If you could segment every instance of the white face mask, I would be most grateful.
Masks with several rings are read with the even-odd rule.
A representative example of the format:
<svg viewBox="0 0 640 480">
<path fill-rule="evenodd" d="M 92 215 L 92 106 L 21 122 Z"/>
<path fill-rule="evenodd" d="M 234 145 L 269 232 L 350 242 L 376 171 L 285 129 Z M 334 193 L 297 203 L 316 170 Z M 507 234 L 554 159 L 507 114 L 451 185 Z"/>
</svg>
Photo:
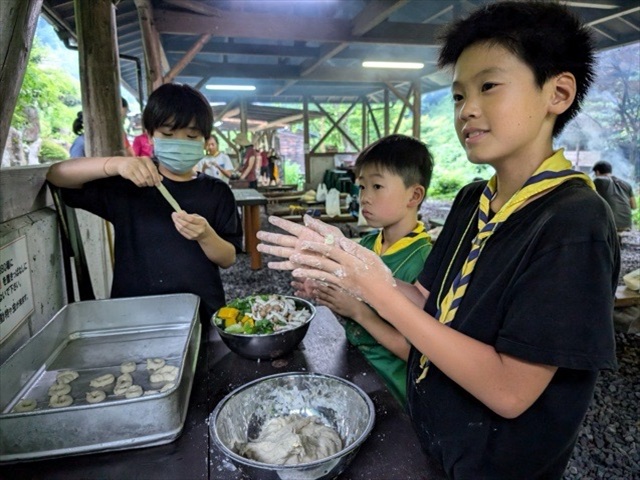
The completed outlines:
<svg viewBox="0 0 640 480">
<path fill-rule="evenodd" d="M 170 171 L 177 174 L 184 174 L 191 170 L 204 156 L 203 143 L 199 140 L 172 139 L 154 138 L 154 153 L 159 162 Z"/>
</svg>

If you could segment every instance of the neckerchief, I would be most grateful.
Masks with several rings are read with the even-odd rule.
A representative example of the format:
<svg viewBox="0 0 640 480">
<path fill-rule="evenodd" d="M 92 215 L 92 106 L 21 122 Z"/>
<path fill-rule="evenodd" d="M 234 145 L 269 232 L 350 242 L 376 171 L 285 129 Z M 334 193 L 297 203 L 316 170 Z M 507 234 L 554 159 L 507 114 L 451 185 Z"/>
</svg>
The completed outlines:
<svg viewBox="0 0 640 480">
<path fill-rule="evenodd" d="M 392 245 L 382 254 L 383 230 L 381 229 L 376 238 L 373 246 L 373 250 L 378 256 L 385 255 L 390 255 L 405 248 L 406 247 L 417 240 L 424 238 L 430 241 L 431 240 L 430 236 L 426 231 L 424 223 L 418 220 L 416 227 L 413 230 L 397 241 Z"/>
<path fill-rule="evenodd" d="M 496 174 L 489 180 L 480 198 L 477 217 L 478 233 L 472 241 L 472 247 L 460 271 L 454 280 L 447 294 L 440 304 L 436 316 L 440 323 L 449 324 L 453 319 L 470 283 L 476 263 L 487 241 L 504 222 L 528 200 L 544 191 L 554 188 L 570 179 L 578 179 L 582 180 L 595 190 L 592 180 L 586 175 L 571 169 L 571 163 L 565 158 L 561 149 L 545 160 L 524 184 L 502 207 L 489 221 L 490 203 L 497 192 L 497 179 Z M 422 354 L 420 361 L 422 372 L 416 383 L 425 378 L 428 370 L 428 358 Z M 455 254 L 450 262 L 454 263 Z M 464 240 L 465 232 L 460 241 Z"/>
</svg>

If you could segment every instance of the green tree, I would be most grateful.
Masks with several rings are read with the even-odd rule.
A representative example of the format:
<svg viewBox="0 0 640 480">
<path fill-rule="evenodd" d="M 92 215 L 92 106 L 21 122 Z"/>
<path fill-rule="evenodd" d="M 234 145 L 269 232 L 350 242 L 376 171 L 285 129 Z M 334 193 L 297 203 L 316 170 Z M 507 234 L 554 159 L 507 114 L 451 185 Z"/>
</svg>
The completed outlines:
<svg viewBox="0 0 640 480">
<path fill-rule="evenodd" d="M 27 111 L 28 107 L 34 107 L 39 111 L 40 125 L 40 137 L 69 143 L 73 138 L 71 127 L 81 104 L 78 81 L 60 67 L 44 66 L 44 60 L 48 54 L 48 47 L 43 46 L 36 36 L 33 44 L 23 83 L 18 98 L 11 125 L 20 131 L 25 128 L 28 122 Z"/>
</svg>

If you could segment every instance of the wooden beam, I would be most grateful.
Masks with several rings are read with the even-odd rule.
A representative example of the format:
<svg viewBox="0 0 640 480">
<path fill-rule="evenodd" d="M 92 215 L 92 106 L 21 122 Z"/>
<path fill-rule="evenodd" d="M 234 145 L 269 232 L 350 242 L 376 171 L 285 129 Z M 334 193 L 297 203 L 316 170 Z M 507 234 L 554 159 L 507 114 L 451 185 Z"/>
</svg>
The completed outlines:
<svg viewBox="0 0 640 480">
<path fill-rule="evenodd" d="M 350 137 L 342 128 L 340 125 L 343 120 L 350 114 L 357 104 L 357 102 L 352 103 L 349 107 L 340 117 L 337 121 L 333 120 L 332 116 L 317 102 L 313 101 L 319 109 L 326 117 L 332 125 L 318 141 L 312 150 L 314 154 L 316 150 L 324 141 L 327 138 L 334 128 L 338 130 L 343 136 L 355 149 L 357 151 L 360 149 Z"/>
<path fill-rule="evenodd" d="M 347 48 L 349 44 L 347 43 L 342 43 L 338 45 L 331 45 L 327 47 L 323 54 L 316 58 L 308 62 L 303 63 L 301 73 L 301 77 L 306 77 L 328 60 Z"/>
<path fill-rule="evenodd" d="M 358 16 L 354 20 L 352 31 L 352 35 L 359 36 L 364 34 L 372 29 L 388 18 L 392 13 L 407 4 L 409 0 L 370 0 L 365 6 Z"/>
<path fill-rule="evenodd" d="M 156 9 L 156 16 L 158 32 L 189 35 L 200 34 L 211 34 L 216 37 L 236 37 L 270 39 L 282 40 L 282 29 L 286 28 L 287 32 L 286 37 L 291 40 L 310 41 L 327 41 L 334 42 L 344 39 L 350 38 L 350 21 L 335 19 L 317 20 L 309 21 L 309 18 L 268 14 L 257 14 L 237 11 L 221 11 L 221 16 L 213 20 L 206 16 L 170 10 Z"/>
<path fill-rule="evenodd" d="M 408 93 L 407 97 L 406 97 L 400 92 L 391 84 L 387 82 L 387 88 L 400 100 L 404 103 L 405 107 L 412 108 L 412 107 L 411 103 L 408 98 L 410 94 L 410 90 Z"/>
<path fill-rule="evenodd" d="M 0 120 L 0 155 L 4 150 L 17 100 L 22 84 L 42 4 L 42 0 L 3 0 L 2 12 L 0 16 L 1 25 L 0 32 L 0 53 L 2 60 L 0 71 Z"/>
<path fill-rule="evenodd" d="M 75 0 L 75 13 L 78 45 L 83 112 L 87 156 L 100 156 L 121 155 L 125 153 L 123 141 L 124 133 L 122 125 L 120 85 L 116 31 L 115 7 L 111 0 L 94 0 L 90 2 Z"/>
<path fill-rule="evenodd" d="M 298 46 L 272 45 L 220 42 L 213 42 L 204 46 L 200 53 L 210 55 L 235 55 L 258 56 L 284 57 L 301 58 L 315 58 L 321 55 L 322 50 L 320 47 Z M 172 38 L 171 46 L 165 50 L 167 54 L 181 54 L 188 49 L 188 45 L 189 37 L 183 37 Z"/>
<path fill-rule="evenodd" d="M 215 37 L 237 37 L 280 40 L 283 38 L 282 29 L 285 25 L 287 29 L 286 37 L 291 40 L 304 42 L 315 41 L 334 43 L 348 42 L 352 43 L 414 45 L 437 45 L 435 32 L 439 25 L 398 22 L 379 24 L 372 33 L 362 36 L 357 36 L 352 33 L 352 23 L 346 20 L 334 19 L 315 19 L 311 22 L 306 17 L 263 14 L 257 15 L 251 13 L 235 11 L 221 11 L 221 17 L 214 19 L 201 15 L 162 9 L 156 9 L 155 14 L 156 27 L 160 33 L 187 35 L 210 34 Z"/>
<path fill-rule="evenodd" d="M 209 5 L 201 1 L 187 0 L 164 0 L 164 3 L 169 4 L 192 11 L 192 12 L 201 14 L 206 16 L 221 17 L 222 15 L 220 10 Z"/>
<path fill-rule="evenodd" d="M 272 128 L 285 126 L 291 123 L 302 120 L 305 114 L 301 113 L 300 114 L 296 114 L 281 118 L 277 120 L 267 123 L 260 128 L 262 129 L 268 129 Z"/>
<path fill-rule="evenodd" d="M 379 83 L 396 82 L 411 82 L 425 74 L 425 71 L 414 71 L 395 69 L 365 69 L 357 67 L 335 67 L 327 65 L 321 65 L 305 77 L 301 77 L 300 66 L 268 64 L 210 63 L 199 62 L 195 65 L 193 62 L 182 71 L 183 76 L 200 78 L 206 76 L 211 77 L 214 71 L 216 78 L 244 78 L 260 80 L 302 80 L 337 83 L 354 83 L 375 85 Z"/>
<path fill-rule="evenodd" d="M 168 83 L 172 82 L 175 78 L 191 61 L 208 41 L 212 36 L 208 34 L 204 34 L 206 35 L 202 35 L 184 55 L 171 69 L 164 77 L 164 83 Z"/>
</svg>

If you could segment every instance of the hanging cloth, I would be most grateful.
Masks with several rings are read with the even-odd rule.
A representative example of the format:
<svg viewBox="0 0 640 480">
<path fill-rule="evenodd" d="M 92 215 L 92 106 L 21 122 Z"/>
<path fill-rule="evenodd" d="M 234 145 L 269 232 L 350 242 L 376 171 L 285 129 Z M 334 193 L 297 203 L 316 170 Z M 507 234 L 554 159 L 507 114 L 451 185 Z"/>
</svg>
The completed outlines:
<svg viewBox="0 0 640 480">
<path fill-rule="evenodd" d="M 497 179 L 495 175 L 489 180 L 480 198 L 477 217 L 478 233 L 472 241 L 472 247 L 460 271 L 454 280 L 447 294 L 440 303 L 436 316 L 440 323 L 448 324 L 453 320 L 470 282 L 475 266 L 484 246 L 487 241 L 502 224 L 507 221 L 511 214 L 523 206 L 528 200 L 544 191 L 554 188 L 567 181 L 574 179 L 582 180 L 595 190 L 592 180 L 586 175 L 571 169 L 571 163 L 565 158 L 562 149 L 545 160 L 521 188 L 502 207 L 489 221 L 490 209 L 490 203 L 497 191 Z M 426 356 L 422 355 L 420 361 L 421 374 L 415 383 L 418 383 L 425 378 L 428 370 L 429 362 Z M 454 255 L 449 266 L 456 260 Z M 464 240 L 466 233 L 461 238 L 460 243 Z"/>
</svg>

